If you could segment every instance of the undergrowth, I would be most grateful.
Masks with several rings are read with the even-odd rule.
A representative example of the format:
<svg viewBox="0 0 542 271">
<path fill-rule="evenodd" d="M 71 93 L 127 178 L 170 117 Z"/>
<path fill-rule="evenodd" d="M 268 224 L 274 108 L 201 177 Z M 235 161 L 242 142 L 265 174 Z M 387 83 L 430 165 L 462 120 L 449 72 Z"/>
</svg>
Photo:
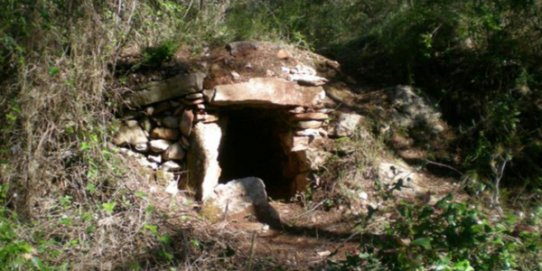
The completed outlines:
<svg viewBox="0 0 542 271">
<path fill-rule="evenodd" d="M 383 236 L 376 236 L 366 235 L 360 246 L 360 253 L 356 255 L 349 255 L 345 261 L 330 263 L 330 270 L 436 270 L 459 271 L 486 270 L 542 270 L 542 264 L 540 260 L 542 248 L 542 241 L 540 233 L 537 229 L 540 213 L 534 213 L 530 218 L 520 218 L 512 214 L 507 215 L 504 219 L 495 221 L 481 209 L 462 203 L 454 202 L 451 196 L 447 196 L 433 205 L 422 205 L 403 202 L 398 206 Z"/>
</svg>

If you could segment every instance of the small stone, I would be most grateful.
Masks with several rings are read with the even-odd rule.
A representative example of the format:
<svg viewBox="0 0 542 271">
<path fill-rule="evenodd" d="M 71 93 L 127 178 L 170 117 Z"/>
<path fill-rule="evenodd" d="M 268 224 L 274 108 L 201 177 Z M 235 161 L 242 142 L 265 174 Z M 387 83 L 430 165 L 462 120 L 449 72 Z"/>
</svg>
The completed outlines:
<svg viewBox="0 0 542 271">
<path fill-rule="evenodd" d="M 241 76 L 239 75 L 240 74 L 234 71 L 233 72 L 232 70 L 231 75 L 234 81 L 236 81 L 240 80 Z"/>
<path fill-rule="evenodd" d="M 328 81 L 326 78 L 315 75 L 305 74 L 291 74 L 293 75 L 289 75 L 288 79 L 291 81 L 295 81 L 299 83 L 299 84 L 313 86 L 319 86 L 324 85 Z"/>
<path fill-rule="evenodd" d="M 135 145 L 134 149 L 140 152 L 147 152 L 149 148 L 148 149 L 148 144 L 146 143 L 142 143 Z"/>
<path fill-rule="evenodd" d="M 194 114 L 192 110 L 188 109 L 186 109 L 183 113 L 180 124 L 180 130 L 183 135 L 187 137 L 189 137 L 192 131 L 193 124 L 194 118 Z"/>
<path fill-rule="evenodd" d="M 283 59 L 287 59 L 291 57 L 290 53 L 287 51 L 282 49 L 278 51 L 276 56 L 278 57 L 276 58 Z"/>
<path fill-rule="evenodd" d="M 179 128 L 179 119 L 175 117 L 171 116 L 167 116 L 163 118 L 161 122 L 164 126 L 168 128 L 175 129 Z"/>
<path fill-rule="evenodd" d="M 321 251 L 317 252 L 318 256 L 322 257 L 326 257 L 332 254 L 331 253 L 331 252 L 327 250 L 325 251 Z"/>
<path fill-rule="evenodd" d="M 167 161 L 162 164 L 162 168 L 167 171 L 176 171 L 181 169 L 181 166 L 177 163 L 173 161 Z"/>
<path fill-rule="evenodd" d="M 170 145 L 168 149 L 162 154 L 162 159 L 165 160 L 180 160 L 184 158 L 185 156 L 185 151 L 184 151 L 179 143 L 175 143 L 171 145 Z"/>
<path fill-rule="evenodd" d="M 316 137 L 321 135 L 321 129 L 303 129 L 305 130 L 300 130 L 295 132 L 295 135 L 300 136 L 309 136 Z"/>
<path fill-rule="evenodd" d="M 293 138 L 293 142 L 292 146 L 291 151 L 294 152 L 305 150 L 308 148 L 309 142 L 309 137 L 301 136 L 302 137 L 294 136 Z"/>
<path fill-rule="evenodd" d="M 359 194 L 359 198 L 363 200 L 367 200 L 368 198 L 368 194 L 365 192 L 360 192 Z"/>
<path fill-rule="evenodd" d="M 151 106 L 147 107 L 146 107 L 144 111 L 145 114 L 149 116 L 152 116 L 154 114 L 155 108 Z"/>
<path fill-rule="evenodd" d="M 173 180 L 171 181 L 170 181 L 165 190 L 166 193 L 168 193 L 172 195 L 176 195 L 179 191 L 178 186 L 178 182 L 174 180 Z"/>
<path fill-rule="evenodd" d="M 157 153 L 161 153 L 168 149 L 169 147 L 172 143 L 169 141 L 162 139 L 157 139 L 155 140 L 151 140 L 149 144 L 150 144 L 150 148 L 153 152 Z"/>
<path fill-rule="evenodd" d="M 197 104 L 196 107 L 198 110 L 205 110 L 205 108 L 206 108 L 204 104 Z"/>
<path fill-rule="evenodd" d="M 179 132 L 176 130 L 167 128 L 157 127 L 152 130 L 150 136 L 153 138 L 164 139 L 168 140 L 172 140 L 172 141 L 177 139 L 179 135 Z"/>
<path fill-rule="evenodd" d="M 316 113 L 310 112 L 312 113 L 302 113 L 293 115 L 293 118 L 296 120 L 326 120 L 328 119 L 328 115 L 324 113 Z"/>
<path fill-rule="evenodd" d="M 187 100 L 195 100 L 202 99 L 204 97 L 203 93 L 199 93 L 199 92 L 197 93 L 193 93 L 185 96 L 184 99 Z"/>
<path fill-rule="evenodd" d="M 150 155 L 147 157 L 149 161 L 160 164 L 162 161 L 162 159 L 161 155 Z"/>
<path fill-rule="evenodd" d="M 303 121 L 297 122 L 297 127 L 303 129 L 316 129 L 321 127 L 323 122 L 314 120 L 310 120 L 308 121 Z"/>
<path fill-rule="evenodd" d="M 303 113 L 305 112 L 305 108 L 300 106 L 301 107 L 297 107 L 288 111 L 293 114 L 298 114 Z"/>
<path fill-rule="evenodd" d="M 274 72 L 270 70 L 266 70 L 266 76 L 269 77 L 275 76 L 275 73 Z"/>
<path fill-rule="evenodd" d="M 143 128 L 145 132 L 150 133 L 150 131 L 151 131 L 153 127 L 152 126 L 151 120 L 148 118 L 146 117 L 141 120 L 141 127 Z"/>
<path fill-rule="evenodd" d="M 131 128 L 139 126 L 139 124 L 137 120 L 128 120 L 124 121 L 124 122 L 126 126 Z"/>
<path fill-rule="evenodd" d="M 152 169 L 156 169 L 158 168 L 158 164 L 150 161 L 148 159 L 144 158 L 139 158 L 141 159 L 138 159 L 139 164 L 145 167 L 148 167 Z"/>
<path fill-rule="evenodd" d="M 326 108 L 319 108 L 321 109 L 317 109 L 316 112 L 320 113 L 324 113 L 327 114 L 333 111 L 332 109 Z"/>
</svg>

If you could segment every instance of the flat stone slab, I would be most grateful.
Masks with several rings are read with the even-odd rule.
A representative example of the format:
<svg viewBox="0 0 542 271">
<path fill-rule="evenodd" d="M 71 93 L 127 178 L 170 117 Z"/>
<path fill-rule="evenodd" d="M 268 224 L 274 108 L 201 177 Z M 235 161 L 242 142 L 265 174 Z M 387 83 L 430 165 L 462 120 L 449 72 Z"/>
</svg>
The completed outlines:
<svg viewBox="0 0 542 271">
<path fill-rule="evenodd" d="M 191 74 L 184 74 L 173 77 L 163 81 L 154 82 L 150 83 L 143 87 L 144 90 L 133 93 L 128 99 L 130 105 L 138 107 L 174 98 L 183 96 L 201 91 L 203 88 L 203 81 L 206 75 L 203 73 L 193 73 Z"/>
<path fill-rule="evenodd" d="M 231 105 L 261 105 L 284 106 L 313 106 L 319 104 L 325 97 L 325 90 L 321 87 L 311 87 L 301 86 L 294 82 L 289 81 L 277 78 L 252 78 L 248 82 L 220 85 L 216 86 L 213 93 L 210 93 L 209 104 L 218 106 Z"/>
</svg>

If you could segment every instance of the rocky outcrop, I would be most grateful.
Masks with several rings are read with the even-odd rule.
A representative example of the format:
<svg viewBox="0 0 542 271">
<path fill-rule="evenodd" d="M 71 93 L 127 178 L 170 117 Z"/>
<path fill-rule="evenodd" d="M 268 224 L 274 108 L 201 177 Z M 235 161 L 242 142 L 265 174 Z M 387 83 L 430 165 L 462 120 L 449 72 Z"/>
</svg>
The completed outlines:
<svg viewBox="0 0 542 271">
<path fill-rule="evenodd" d="M 393 119 L 396 125 L 406 128 L 421 127 L 436 134 L 442 132 L 444 129 L 444 124 L 441 120 L 441 115 L 427 100 L 415 93 L 413 87 L 409 86 L 398 86 L 389 90 L 389 95 L 393 110 Z"/>
</svg>

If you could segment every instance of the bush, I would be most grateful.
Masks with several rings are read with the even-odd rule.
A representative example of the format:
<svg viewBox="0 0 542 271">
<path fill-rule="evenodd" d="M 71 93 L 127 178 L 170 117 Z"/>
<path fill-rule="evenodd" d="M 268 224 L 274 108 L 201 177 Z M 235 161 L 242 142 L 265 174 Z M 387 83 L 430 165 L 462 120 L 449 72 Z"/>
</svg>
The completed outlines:
<svg viewBox="0 0 542 271">
<path fill-rule="evenodd" d="M 542 246 L 541 234 L 528 227 L 530 221 L 521 221 L 511 215 L 505 219 L 492 223 L 480 210 L 462 203 L 453 202 L 451 196 L 447 196 L 434 205 L 419 205 L 404 203 L 399 206 L 394 220 L 387 228 L 385 237 L 376 237 L 365 240 L 359 245 L 363 253 L 351 256 L 345 261 L 338 264 L 332 264 L 333 268 L 341 270 L 355 270 L 356 266 L 360 266 L 369 263 L 375 265 L 384 266 L 388 270 L 455 270 L 459 271 L 476 270 L 542 270 L 542 266 L 538 260 L 541 256 Z"/>
</svg>

